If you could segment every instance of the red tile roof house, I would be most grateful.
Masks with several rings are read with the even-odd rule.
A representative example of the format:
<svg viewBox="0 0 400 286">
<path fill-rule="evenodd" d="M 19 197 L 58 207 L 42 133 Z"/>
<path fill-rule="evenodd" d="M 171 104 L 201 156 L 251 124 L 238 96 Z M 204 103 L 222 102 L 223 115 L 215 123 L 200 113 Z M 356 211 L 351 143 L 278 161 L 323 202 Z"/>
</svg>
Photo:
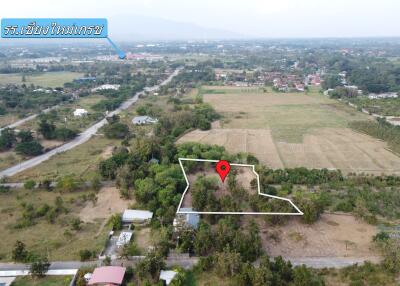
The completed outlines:
<svg viewBox="0 0 400 286">
<path fill-rule="evenodd" d="M 89 282 L 88 285 L 105 286 L 117 286 L 122 285 L 126 269 L 125 267 L 113 266 L 106 266 L 104 267 L 100 267 L 95 269 Z"/>
</svg>

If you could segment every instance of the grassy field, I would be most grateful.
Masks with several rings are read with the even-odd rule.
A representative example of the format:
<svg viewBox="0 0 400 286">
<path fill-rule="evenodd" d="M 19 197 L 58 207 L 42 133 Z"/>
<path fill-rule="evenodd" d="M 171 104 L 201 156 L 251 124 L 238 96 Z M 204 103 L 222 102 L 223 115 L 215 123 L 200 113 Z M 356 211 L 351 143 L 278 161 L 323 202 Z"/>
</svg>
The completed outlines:
<svg viewBox="0 0 400 286">
<path fill-rule="evenodd" d="M 204 101 L 214 106 L 216 110 L 222 114 L 224 118 L 221 122 L 222 128 L 243 129 L 270 129 L 275 140 L 279 141 L 294 142 L 301 142 L 304 134 L 316 128 L 327 127 L 346 127 L 349 121 L 368 119 L 367 116 L 335 101 L 320 95 L 315 89 L 307 94 L 299 93 L 276 93 L 270 91 L 266 93 L 259 89 L 243 88 L 228 88 L 220 89 L 203 88 L 208 92 L 204 96 Z"/>
<path fill-rule="evenodd" d="M 110 146 L 114 146 L 117 141 L 108 139 L 103 136 L 95 136 L 87 142 L 71 150 L 59 154 L 33 168 L 20 173 L 11 178 L 12 181 L 24 181 L 30 179 L 34 179 L 38 181 L 47 178 L 53 180 L 68 174 L 74 174 L 79 176 L 83 179 L 90 179 L 97 170 L 98 162 L 103 159 L 105 154 L 103 152 Z"/>
<path fill-rule="evenodd" d="M 32 84 L 44 87 L 49 87 L 53 88 L 58 87 L 62 87 L 64 83 L 73 81 L 73 79 L 83 76 L 84 75 L 80 73 L 70 72 L 46 72 L 41 74 L 35 75 L 25 75 L 26 82 L 22 82 L 22 74 L 18 73 L 10 74 L 0 74 L 0 84 Z"/>
<path fill-rule="evenodd" d="M 41 278 L 31 278 L 30 276 L 26 276 L 24 277 L 19 277 L 13 282 L 12 286 L 68 286 L 72 278 L 68 276 L 48 276 Z"/>
<path fill-rule="evenodd" d="M 377 174 L 385 173 L 392 174 L 400 174 L 400 158 L 389 151 L 386 143 L 363 134 L 357 133 L 348 128 L 350 122 L 372 119 L 368 116 L 340 102 L 327 98 L 314 89 L 307 93 L 277 93 L 270 90 L 266 92 L 259 88 L 243 88 L 206 86 L 202 88 L 204 102 L 211 104 L 223 117 L 220 121 L 213 124 L 212 130 L 206 131 L 195 130 L 180 138 L 178 142 L 200 142 L 210 144 L 224 145 L 230 152 L 251 152 L 262 162 L 272 168 L 296 167 L 340 169 L 344 172 L 363 172 Z"/>
<path fill-rule="evenodd" d="M 39 254 L 48 255 L 50 260 L 79 260 L 79 250 L 86 249 L 93 250 L 99 253 L 104 245 L 108 230 L 105 228 L 99 233 L 102 220 L 90 223 L 83 223 L 80 231 L 73 230 L 70 223 L 72 218 L 75 218 L 86 203 L 84 199 L 84 195 L 88 196 L 89 192 L 77 192 L 61 194 L 55 191 L 50 192 L 38 190 L 31 191 L 14 189 L 6 193 L 0 194 L 0 227 L 2 230 L 2 238 L 0 242 L 0 256 L 3 261 L 7 261 L 11 260 L 11 251 L 17 239 L 23 241 L 26 245 L 28 250 Z M 23 204 L 28 203 L 33 205 L 34 209 L 38 210 L 45 204 L 51 206 L 55 206 L 55 200 L 57 196 L 61 196 L 68 212 L 61 214 L 56 218 L 54 223 L 50 223 L 44 218 L 36 218 L 33 225 L 17 229 L 15 227 L 17 223 L 21 218 L 24 211 Z"/>
</svg>

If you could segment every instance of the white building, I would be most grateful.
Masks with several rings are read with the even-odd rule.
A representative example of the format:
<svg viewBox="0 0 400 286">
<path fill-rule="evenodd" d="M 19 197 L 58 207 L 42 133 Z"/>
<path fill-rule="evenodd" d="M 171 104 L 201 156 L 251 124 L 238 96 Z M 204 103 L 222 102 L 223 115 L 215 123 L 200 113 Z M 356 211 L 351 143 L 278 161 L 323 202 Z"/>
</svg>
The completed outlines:
<svg viewBox="0 0 400 286">
<path fill-rule="evenodd" d="M 161 270 L 159 280 L 161 280 L 165 281 L 166 285 L 169 285 L 174 278 L 177 274 L 177 272 L 169 270 Z"/>
<path fill-rule="evenodd" d="M 119 90 L 120 86 L 120 85 L 117 84 L 113 85 L 109 84 L 106 84 L 102 85 L 98 87 L 92 89 L 92 90 L 90 91 L 95 92 L 103 90 Z"/>
<path fill-rule="evenodd" d="M 126 209 L 123 214 L 122 217 L 122 222 L 125 224 L 129 224 L 134 222 L 145 223 L 143 222 L 148 222 L 152 219 L 153 215 L 153 213 L 149 211 L 143 210 L 138 210 Z"/>
<path fill-rule="evenodd" d="M 124 246 L 124 245 L 129 243 L 132 237 L 133 232 L 122 231 L 119 236 L 117 241 L 116 244 L 118 248 Z"/>
<path fill-rule="evenodd" d="M 73 112 L 73 113 L 75 117 L 81 117 L 85 115 L 87 115 L 88 112 L 84 109 L 79 108 L 77 109 Z"/>
<path fill-rule="evenodd" d="M 157 123 L 158 121 L 158 119 L 155 119 L 151 117 L 147 116 L 138 116 L 133 118 L 132 123 L 135 125 L 139 125 L 150 124 Z"/>
</svg>

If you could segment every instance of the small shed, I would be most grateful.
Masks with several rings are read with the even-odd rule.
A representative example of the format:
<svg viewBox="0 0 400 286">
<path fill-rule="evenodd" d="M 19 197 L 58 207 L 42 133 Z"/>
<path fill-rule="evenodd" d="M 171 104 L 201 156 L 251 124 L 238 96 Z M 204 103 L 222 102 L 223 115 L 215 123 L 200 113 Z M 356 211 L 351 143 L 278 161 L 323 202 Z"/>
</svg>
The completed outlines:
<svg viewBox="0 0 400 286">
<path fill-rule="evenodd" d="M 168 285 L 169 285 L 174 278 L 177 274 L 177 272 L 176 271 L 168 270 L 161 270 L 159 279 L 165 281 L 165 284 Z"/>
<path fill-rule="evenodd" d="M 81 117 L 85 115 L 87 115 L 88 112 L 84 109 L 79 108 L 77 109 L 73 112 L 73 113 L 75 117 Z"/>
<path fill-rule="evenodd" d="M 125 224 L 129 224 L 135 222 L 137 222 L 141 223 L 148 222 L 152 219 L 153 215 L 153 213 L 149 211 L 145 210 L 138 210 L 126 209 L 123 214 L 122 217 L 122 222 Z"/>
</svg>

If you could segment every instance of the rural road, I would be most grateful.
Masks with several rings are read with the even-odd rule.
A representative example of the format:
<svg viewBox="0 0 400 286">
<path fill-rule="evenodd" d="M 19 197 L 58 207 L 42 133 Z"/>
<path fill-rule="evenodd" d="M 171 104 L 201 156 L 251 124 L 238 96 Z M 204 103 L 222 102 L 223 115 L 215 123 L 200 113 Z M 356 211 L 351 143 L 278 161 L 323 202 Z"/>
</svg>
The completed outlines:
<svg viewBox="0 0 400 286">
<path fill-rule="evenodd" d="M 379 262 L 379 257 L 350 258 L 348 257 L 310 257 L 306 258 L 284 258 L 290 260 L 293 265 L 296 266 L 304 264 L 309 267 L 316 268 L 341 268 L 353 265 L 354 263 L 362 264 L 367 260 L 374 262 Z M 96 261 L 83 262 L 77 261 L 58 261 L 52 262 L 47 275 L 75 275 L 76 270 L 84 266 L 100 266 L 103 261 Z M 29 275 L 29 265 L 25 264 L 4 263 L 0 263 L 0 277 L 18 276 Z M 193 267 L 198 261 L 198 257 L 168 257 L 165 261 L 167 267 L 179 266 L 188 269 Z M 112 265 L 134 266 L 141 259 L 135 259 L 133 260 L 113 260 Z"/>
<path fill-rule="evenodd" d="M 36 118 L 39 114 L 34 114 L 27 117 L 21 119 L 8 125 L 1 128 L 0 127 L 0 132 L 5 129 L 8 128 L 15 128 L 21 125 L 22 125 L 27 122 Z M 52 110 L 53 109 L 57 108 L 60 105 L 56 105 L 43 110 L 43 111 L 41 112 L 46 113 Z"/>
<path fill-rule="evenodd" d="M 107 123 L 107 119 L 105 118 L 91 126 L 87 129 L 81 133 L 74 139 L 48 152 L 20 163 L 4 170 L 0 171 L 0 177 L 12 176 L 18 173 L 33 167 L 47 160 L 53 156 L 57 154 L 74 148 L 86 142 L 102 127 Z M 138 100 L 140 95 L 143 95 L 146 91 L 149 92 L 157 90 L 160 86 L 168 84 L 180 71 L 183 68 L 178 68 L 165 80 L 160 84 L 155 86 L 149 87 L 145 87 L 143 91 L 137 92 L 135 95 L 124 102 L 115 110 L 109 113 L 107 116 L 108 117 L 118 114 L 122 111 L 128 108 Z"/>
<path fill-rule="evenodd" d="M 282 257 L 286 260 L 290 260 L 293 266 L 298 266 L 303 264 L 309 267 L 320 269 L 323 268 L 341 268 L 345 267 L 350 266 L 356 263 L 360 265 L 364 263 L 365 261 L 369 261 L 375 263 L 379 263 L 382 259 L 379 257 L 361 257 L 357 258 L 351 257 L 308 257 L 300 258 Z"/>
</svg>

